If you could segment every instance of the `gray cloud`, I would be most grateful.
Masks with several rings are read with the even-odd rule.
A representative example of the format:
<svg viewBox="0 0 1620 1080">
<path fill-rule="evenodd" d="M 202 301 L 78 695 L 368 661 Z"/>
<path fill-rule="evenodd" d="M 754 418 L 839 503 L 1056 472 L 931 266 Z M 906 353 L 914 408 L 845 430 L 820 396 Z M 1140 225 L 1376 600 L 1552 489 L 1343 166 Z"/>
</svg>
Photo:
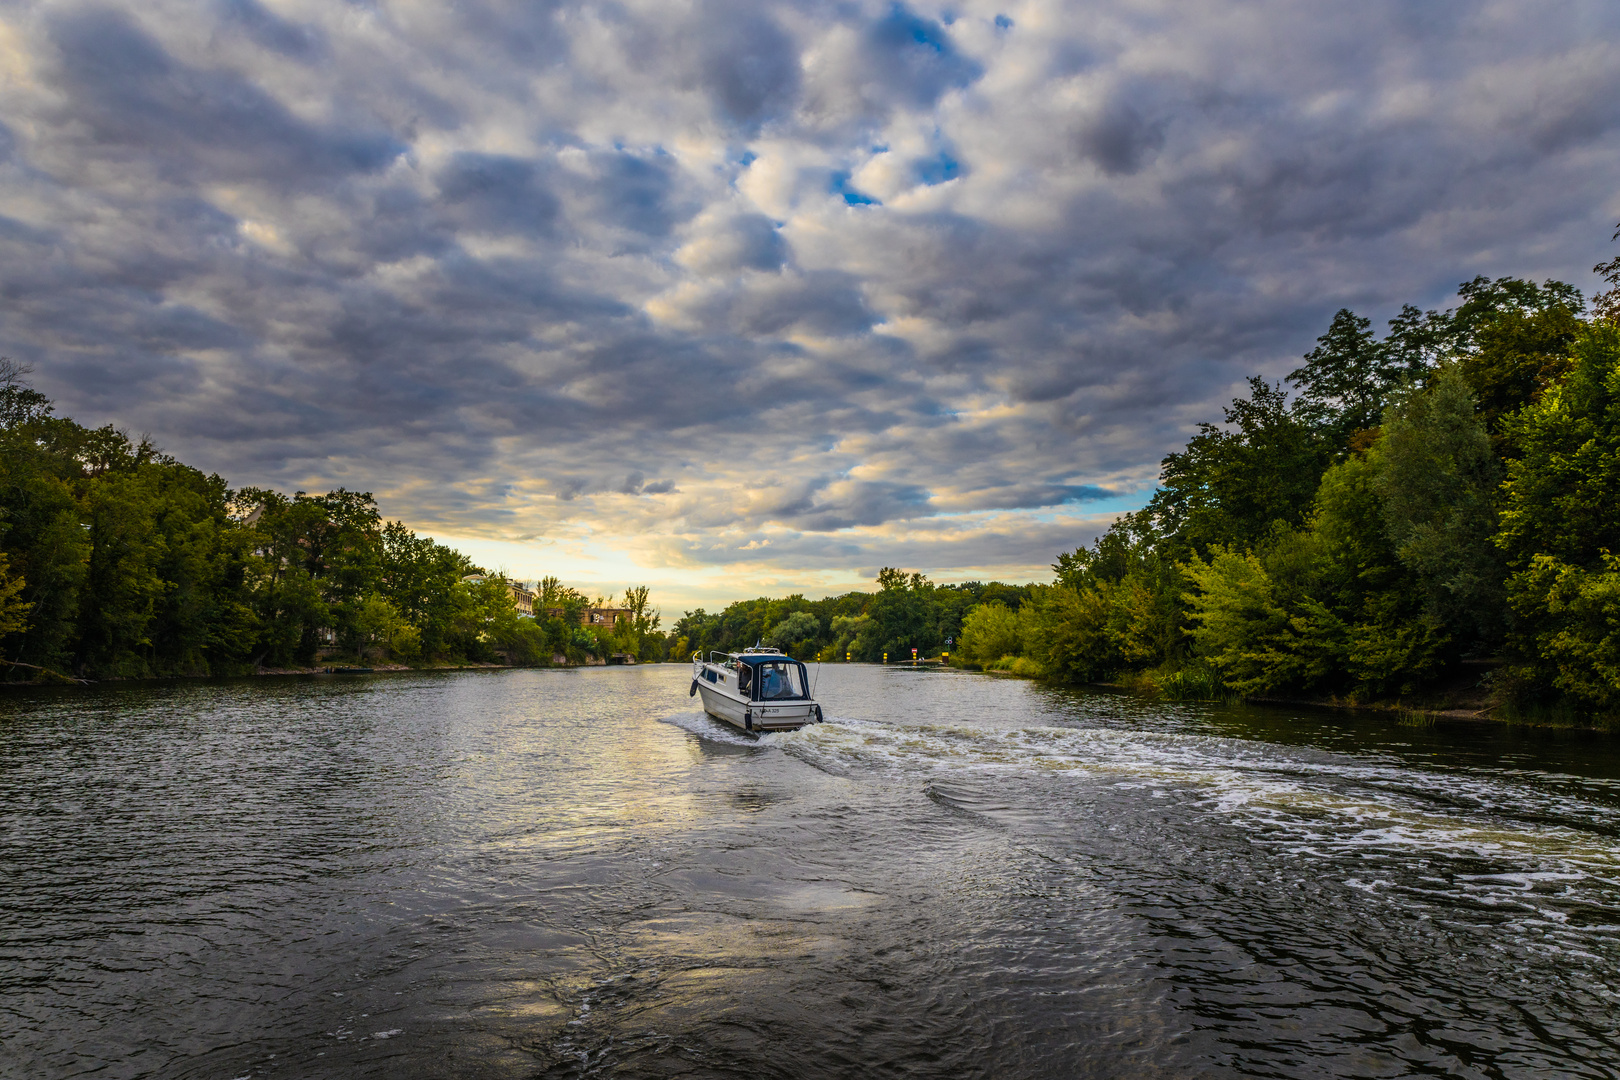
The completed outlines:
<svg viewBox="0 0 1620 1080">
<path fill-rule="evenodd" d="M 1163 121 L 1154 122 L 1144 119 L 1129 103 L 1106 110 L 1084 121 L 1077 135 L 1078 144 L 1083 154 L 1110 176 L 1136 173 L 1149 155 L 1163 146 L 1165 138 Z"/>
<path fill-rule="evenodd" d="M 256 179 L 271 175 L 306 186 L 350 174 L 375 172 L 407 148 L 390 133 L 370 126 L 322 125 L 301 120 L 272 94 L 238 72 L 199 68 L 178 62 L 121 11 L 94 9 L 53 19 L 49 35 L 59 57 L 56 85 L 69 101 L 59 122 L 87 133 L 92 154 L 121 153 L 152 167 L 155 172 L 195 180 L 211 178 Z"/>
<path fill-rule="evenodd" d="M 303 0 L 62 2 L 14 5 L 0 16 L 0 353 L 26 360 L 66 414 L 152 432 L 175 454 L 243 483 L 376 489 L 388 513 L 461 535 L 585 537 L 658 564 L 805 568 L 1042 566 L 1150 488 L 1157 462 L 1252 374 L 1282 375 L 1344 304 L 1384 319 L 1406 301 L 1436 305 L 1475 273 L 1560 277 L 1590 287 L 1589 266 L 1607 256 L 1620 144 L 1620 13 L 1595 2 L 1474 8 L 1389 0 L 1320 12 L 1275 2 L 1190 5 L 1157 20 L 1128 5 L 929 8 L 884 0 L 593 4 L 475 0 L 444 10 L 381 0 L 362 9 Z"/>
<path fill-rule="evenodd" d="M 751 3 L 711 1 L 700 5 L 689 31 L 696 80 L 704 87 L 718 115 L 750 130 L 757 130 L 760 124 L 780 117 L 794 106 L 802 83 L 798 45 L 767 10 Z"/>
<path fill-rule="evenodd" d="M 789 260 L 789 248 L 773 221 L 758 213 L 724 216 L 701 231 L 683 246 L 677 257 L 695 272 L 706 275 L 729 275 L 745 269 L 772 271 L 780 270 Z"/>
<path fill-rule="evenodd" d="M 460 152 L 453 155 L 438 177 L 438 195 L 446 218 L 452 223 L 478 231 L 530 234 L 550 232 L 560 206 L 546 183 L 541 162 L 504 155 Z"/>
<path fill-rule="evenodd" d="M 316 29 L 281 18 L 256 0 L 221 0 L 219 5 L 221 22 L 228 28 L 241 32 L 257 45 L 295 59 L 309 61 L 323 59 L 327 53 L 325 36 Z"/>
</svg>

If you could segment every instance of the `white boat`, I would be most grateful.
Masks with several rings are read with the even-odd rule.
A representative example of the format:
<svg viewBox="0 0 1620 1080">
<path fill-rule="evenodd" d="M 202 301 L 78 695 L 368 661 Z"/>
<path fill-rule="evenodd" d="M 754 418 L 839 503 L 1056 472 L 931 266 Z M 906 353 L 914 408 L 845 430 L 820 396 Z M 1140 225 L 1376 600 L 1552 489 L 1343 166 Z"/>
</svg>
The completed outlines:
<svg viewBox="0 0 1620 1080">
<path fill-rule="evenodd" d="M 806 666 L 774 649 L 749 648 L 740 653 L 711 652 L 705 661 L 699 653 L 693 653 L 693 681 L 689 694 L 700 694 L 705 713 L 747 731 L 758 732 L 793 730 L 823 720 L 821 706 L 811 698 Z"/>
</svg>

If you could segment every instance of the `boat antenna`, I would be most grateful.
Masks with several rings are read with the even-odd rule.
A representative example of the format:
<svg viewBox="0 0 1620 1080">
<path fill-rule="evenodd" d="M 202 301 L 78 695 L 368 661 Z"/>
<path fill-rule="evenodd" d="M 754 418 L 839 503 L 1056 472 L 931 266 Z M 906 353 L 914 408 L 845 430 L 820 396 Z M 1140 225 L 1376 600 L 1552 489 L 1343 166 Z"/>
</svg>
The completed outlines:
<svg viewBox="0 0 1620 1080">
<path fill-rule="evenodd" d="M 817 664 L 815 673 L 812 678 L 811 696 L 812 700 L 815 696 L 815 688 L 819 679 L 819 672 L 821 664 L 821 653 L 818 649 L 817 658 Z"/>
</svg>

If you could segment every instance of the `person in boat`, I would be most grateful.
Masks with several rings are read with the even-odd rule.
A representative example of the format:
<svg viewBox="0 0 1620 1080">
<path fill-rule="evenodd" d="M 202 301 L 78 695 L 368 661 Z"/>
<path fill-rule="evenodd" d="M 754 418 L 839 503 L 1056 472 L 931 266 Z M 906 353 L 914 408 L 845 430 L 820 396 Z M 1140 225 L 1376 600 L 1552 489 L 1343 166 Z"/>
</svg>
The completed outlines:
<svg viewBox="0 0 1620 1080">
<path fill-rule="evenodd" d="M 774 699 L 782 695 L 782 676 L 777 664 L 769 664 L 760 666 L 761 685 L 760 698 L 766 700 Z"/>
<path fill-rule="evenodd" d="M 750 696 L 752 677 L 753 673 L 751 665 L 739 660 L 736 665 L 739 691 L 746 698 Z"/>
</svg>

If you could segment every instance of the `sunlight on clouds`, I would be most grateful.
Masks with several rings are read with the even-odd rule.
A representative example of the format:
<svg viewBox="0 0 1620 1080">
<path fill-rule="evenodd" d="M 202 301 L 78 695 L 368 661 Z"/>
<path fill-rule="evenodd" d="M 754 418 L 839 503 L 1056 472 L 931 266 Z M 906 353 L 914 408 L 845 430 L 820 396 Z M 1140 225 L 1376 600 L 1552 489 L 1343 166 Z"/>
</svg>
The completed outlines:
<svg viewBox="0 0 1620 1080">
<path fill-rule="evenodd" d="M 15 91 L 38 92 L 43 89 L 36 77 L 34 58 L 23 35 L 8 21 L 0 19 L 0 91 L 11 92 Z"/>
<path fill-rule="evenodd" d="M 244 220 L 239 223 L 239 229 L 244 237 L 262 247 L 284 256 L 294 254 L 297 249 L 284 238 L 274 226 L 263 222 Z"/>
<path fill-rule="evenodd" d="M 35 365 L 39 386 L 80 421 L 152 431 L 170 452 L 241 484 L 375 490 L 385 512 L 511 572 L 715 604 L 752 592 L 870 587 L 859 572 L 894 564 L 938 577 L 1030 577 L 1147 497 L 1161 460 L 1254 374 L 1281 377 L 1343 304 L 1383 321 L 1405 301 L 1442 304 L 1472 274 L 1522 273 L 1588 284 L 1620 202 L 1620 10 L 1590 5 L 1304 9 L 1274 0 L 1179 7 L 1039 0 L 933 7 L 869 0 L 828 7 L 734 0 L 619 5 L 235 0 L 230 3 L 35 4 L 0 21 L 0 239 L 9 305 L 0 352 Z"/>
</svg>

